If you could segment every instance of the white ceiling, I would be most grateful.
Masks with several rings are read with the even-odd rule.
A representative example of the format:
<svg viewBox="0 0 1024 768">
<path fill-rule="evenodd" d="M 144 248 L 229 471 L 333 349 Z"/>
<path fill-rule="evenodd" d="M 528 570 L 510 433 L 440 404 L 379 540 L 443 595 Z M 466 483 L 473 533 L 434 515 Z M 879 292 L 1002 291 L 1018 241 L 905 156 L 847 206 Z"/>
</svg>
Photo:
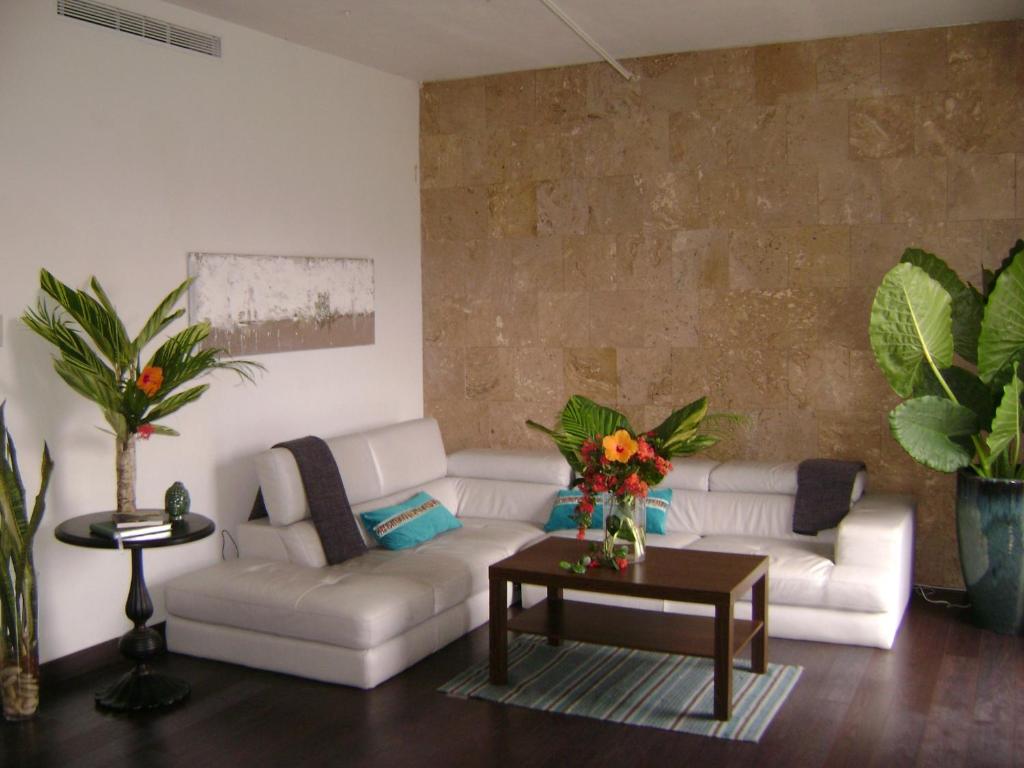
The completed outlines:
<svg viewBox="0 0 1024 768">
<path fill-rule="evenodd" d="M 418 81 L 450 79 L 595 61 L 599 57 L 538 0 L 171 0 L 171 3 Z M 664 53 L 812 39 L 1024 17 L 1024 0 L 555 0 L 559 6 L 614 56 L 624 58 Z"/>
</svg>

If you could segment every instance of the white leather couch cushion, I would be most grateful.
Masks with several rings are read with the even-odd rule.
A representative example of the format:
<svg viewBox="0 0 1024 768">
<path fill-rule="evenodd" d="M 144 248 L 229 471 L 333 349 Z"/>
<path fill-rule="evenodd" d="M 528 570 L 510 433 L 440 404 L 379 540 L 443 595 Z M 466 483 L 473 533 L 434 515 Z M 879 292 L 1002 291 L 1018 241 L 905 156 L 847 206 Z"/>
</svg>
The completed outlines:
<svg viewBox="0 0 1024 768">
<path fill-rule="evenodd" d="M 664 478 L 658 487 L 667 487 L 675 489 L 698 491 L 708 491 L 711 473 L 720 463 L 712 460 L 696 458 L 677 458 L 672 460 L 673 468 Z"/>
<path fill-rule="evenodd" d="M 729 461 L 721 464 L 714 468 L 709 479 L 709 490 L 714 491 L 749 493 L 769 493 L 796 496 L 798 484 L 798 462 Z M 851 495 L 851 503 L 860 499 L 865 490 L 867 475 L 866 471 L 862 470 L 856 474 Z"/>
<path fill-rule="evenodd" d="M 572 469 L 558 451 L 518 451 L 487 449 L 467 449 L 448 455 L 448 475 L 453 477 L 513 481 L 568 487 L 572 476 Z"/>
<path fill-rule="evenodd" d="M 435 612 L 435 591 L 430 584 L 402 577 L 364 573 L 344 565 L 315 569 L 290 563 L 248 560 L 229 561 L 173 580 L 166 587 L 167 610 L 172 614 L 193 620 L 360 649 L 371 648 L 433 616 Z M 375 551 L 356 559 L 366 566 L 377 556 Z"/>
<path fill-rule="evenodd" d="M 260 486 L 271 523 L 276 526 L 288 525 L 311 516 L 296 462 L 291 452 L 284 448 L 273 448 L 257 455 L 255 459 Z M 327 439 L 327 444 L 339 467 L 349 501 L 353 504 L 380 496 L 381 490 L 377 468 L 364 435 L 356 434 Z"/>
<path fill-rule="evenodd" d="M 558 492 L 565 486 L 502 480 L 488 480 L 458 477 L 453 479 L 457 492 L 460 515 L 529 522 L 540 527 L 547 521 Z"/>
<path fill-rule="evenodd" d="M 438 423 L 432 417 L 404 422 L 364 433 L 377 468 L 380 490 L 377 496 L 385 496 L 405 489 L 417 487 L 447 474 L 447 460 Z"/>
</svg>

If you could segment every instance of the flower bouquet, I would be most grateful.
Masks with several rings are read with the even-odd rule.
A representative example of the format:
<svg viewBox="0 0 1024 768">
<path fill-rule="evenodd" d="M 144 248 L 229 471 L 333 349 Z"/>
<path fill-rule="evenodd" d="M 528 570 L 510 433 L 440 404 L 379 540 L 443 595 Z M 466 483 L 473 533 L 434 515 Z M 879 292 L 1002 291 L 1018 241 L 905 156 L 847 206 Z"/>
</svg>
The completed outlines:
<svg viewBox="0 0 1024 768">
<path fill-rule="evenodd" d="M 703 397 L 675 411 L 658 426 L 646 432 L 636 432 L 623 414 L 575 394 L 565 405 L 554 428 L 548 428 L 529 419 L 526 424 L 550 436 L 577 475 L 573 485 L 578 485 L 583 495 L 572 516 L 579 527 L 578 538 L 583 539 L 600 499 L 604 509 L 605 537 L 601 545 L 582 561 L 571 566 L 595 567 L 603 563 L 621 571 L 631 561 L 643 560 L 645 550 L 645 502 L 649 490 L 658 484 L 671 469 L 671 458 L 694 454 L 717 443 L 719 438 L 700 431 L 707 414 L 707 398 Z"/>
</svg>

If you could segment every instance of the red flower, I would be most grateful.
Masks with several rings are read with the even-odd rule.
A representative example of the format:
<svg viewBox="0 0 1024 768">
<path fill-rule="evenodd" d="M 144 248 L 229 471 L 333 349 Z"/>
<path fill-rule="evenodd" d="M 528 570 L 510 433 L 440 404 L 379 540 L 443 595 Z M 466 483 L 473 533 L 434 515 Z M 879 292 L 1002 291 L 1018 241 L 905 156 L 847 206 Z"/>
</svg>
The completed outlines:
<svg viewBox="0 0 1024 768">
<path fill-rule="evenodd" d="M 637 457 L 642 461 L 648 461 L 657 457 L 652 446 L 645 440 L 642 437 L 637 440 Z"/>
<path fill-rule="evenodd" d="M 148 440 L 151 437 L 155 430 L 151 424 L 140 424 L 136 431 L 140 438 Z"/>
<path fill-rule="evenodd" d="M 636 472 L 625 478 L 622 485 L 622 489 L 624 493 L 633 495 L 646 496 L 648 489 L 648 484 L 641 480 Z"/>
<path fill-rule="evenodd" d="M 590 496 L 585 495 L 578 503 L 577 507 L 580 512 L 591 514 L 594 510 L 594 500 Z"/>
<path fill-rule="evenodd" d="M 625 570 L 628 565 L 628 560 L 623 557 L 615 559 L 615 563 L 619 571 L 620 570 Z"/>
<path fill-rule="evenodd" d="M 584 540 L 585 538 L 586 528 L 582 526 L 578 528 L 576 536 L 577 540 Z"/>
</svg>

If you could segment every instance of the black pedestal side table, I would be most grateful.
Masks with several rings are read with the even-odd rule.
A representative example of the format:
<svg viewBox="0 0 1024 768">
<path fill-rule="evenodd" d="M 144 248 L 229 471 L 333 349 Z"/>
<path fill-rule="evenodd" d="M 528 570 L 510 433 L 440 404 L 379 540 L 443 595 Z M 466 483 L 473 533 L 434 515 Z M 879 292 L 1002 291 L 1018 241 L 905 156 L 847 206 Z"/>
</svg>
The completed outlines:
<svg viewBox="0 0 1024 768">
<path fill-rule="evenodd" d="M 144 579 L 143 549 L 173 546 L 205 538 L 214 532 L 215 526 L 212 520 L 197 514 L 187 514 L 184 519 L 174 524 L 169 536 L 141 541 L 125 541 L 122 546 L 131 552 L 132 566 L 131 581 L 124 612 L 135 627 L 122 636 L 119 642 L 120 652 L 135 663 L 134 668 L 113 685 L 97 693 L 95 698 L 97 706 L 116 711 L 132 711 L 169 706 L 184 700 L 191 691 L 188 682 L 153 671 L 148 663 L 165 651 L 164 642 L 160 633 L 145 625 L 153 612 L 153 605 Z M 77 546 L 106 549 L 117 549 L 116 541 L 90 533 L 90 524 L 110 520 L 111 512 L 101 512 L 74 517 L 59 524 L 55 530 L 55 536 L 60 541 Z"/>
</svg>

